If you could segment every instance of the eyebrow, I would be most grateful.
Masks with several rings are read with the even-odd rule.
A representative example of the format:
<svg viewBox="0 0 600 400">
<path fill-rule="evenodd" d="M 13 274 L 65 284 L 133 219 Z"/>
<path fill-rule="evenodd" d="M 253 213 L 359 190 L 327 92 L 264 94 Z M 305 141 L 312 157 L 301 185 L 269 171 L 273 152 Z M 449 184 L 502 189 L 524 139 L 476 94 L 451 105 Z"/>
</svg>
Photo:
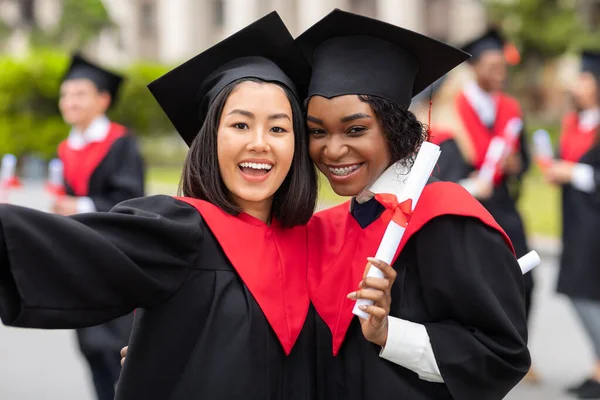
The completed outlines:
<svg viewBox="0 0 600 400">
<path fill-rule="evenodd" d="M 251 112 L 245 110 L 239 109 L 235 109 L 233 110 L 226 115 L 239 114 L 240 114 L 253 119 L 255 118 L 255 115 Z"/>
<path fill-rule="evenodd" d="M 356 114 L 349 115 L 344 117 L 340 119 L 340 122 L 344 123 L 352 121 L 358 119 L 367 118 L 371 118 L 371 116 L 367 114 L 361 113 L 354 113 Z"/>
<path fill-rule="evenodd" d="M 290 117 L 285 113 L 279 113 L 277 114 L 269 115 L 268 120 L 283 119 L 287 119 L 291 121 Z"/>
<path fill-rule="evenodd" d="M 308 115 L 307 118 L 308 121 L 321 125 L 323 125 L 323 120 L 317 118 L 310 115 Z"/>
</svg>

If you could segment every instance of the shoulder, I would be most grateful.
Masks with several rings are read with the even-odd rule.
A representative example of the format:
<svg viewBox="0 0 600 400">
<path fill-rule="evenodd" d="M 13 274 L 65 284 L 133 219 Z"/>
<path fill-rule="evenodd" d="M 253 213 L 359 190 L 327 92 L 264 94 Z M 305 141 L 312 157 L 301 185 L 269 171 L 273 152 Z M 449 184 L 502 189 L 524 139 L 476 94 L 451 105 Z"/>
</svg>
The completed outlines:
<svg viewBox="0 0 600 400">
<path fill-rule="evenodd" d="M 201 215 L 196 208 L 189 204 L 176 198 L 165 195 L 156 195 L 152 196 L 137 198 L 125 201 L 118 204 L 110 211 L 111 213 L 135 215 L 141 217 L 160 219 L 181 223 L 187 225 L 198 225 L 202 220 Z"/>
<path fill-rule="evenodd" d="M 461 186 L 455 183 L 438 181 L 427 185 L 424 190 L 411 220 L 411 224 L 415 224 L 417 228 L 425 228 L 430 229 L 439 225 L 454 226 L 458 224 L 470 227 L 477 227 L 482 230 L 487 230 L 495 232 L 510 248 L 512 251 L 512 245 L 507 235 L 492 216 L 478 200 L 477 200 Z"/>
</svg>

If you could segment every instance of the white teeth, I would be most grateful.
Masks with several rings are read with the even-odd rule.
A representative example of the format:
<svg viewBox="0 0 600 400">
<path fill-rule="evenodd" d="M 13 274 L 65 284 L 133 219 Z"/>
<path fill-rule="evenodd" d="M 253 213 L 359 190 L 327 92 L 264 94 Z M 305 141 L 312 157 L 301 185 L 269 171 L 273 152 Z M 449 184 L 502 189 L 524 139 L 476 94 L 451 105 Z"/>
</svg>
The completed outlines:
<svg viewBox="0 0 600 400">
<path fill-rule="evenodd" d="M 350 174 L 356 170 L 360 167 L 360 164 L 356 164 L 351 166 L 338 168 L 336 167 L 329 167 L 329 169 L 332 173 L 333 174 L 339 176 L 345 176 Z"/>
<path fill-rule="evenodd" d="M 257 169 L 259 170 L 263 169 L 269 171 L 272 167 L 273 166 L 269 164 L 259 163 L 244 162 L 239 164 L 240 167 L 245 168 Z"/>
</svg>

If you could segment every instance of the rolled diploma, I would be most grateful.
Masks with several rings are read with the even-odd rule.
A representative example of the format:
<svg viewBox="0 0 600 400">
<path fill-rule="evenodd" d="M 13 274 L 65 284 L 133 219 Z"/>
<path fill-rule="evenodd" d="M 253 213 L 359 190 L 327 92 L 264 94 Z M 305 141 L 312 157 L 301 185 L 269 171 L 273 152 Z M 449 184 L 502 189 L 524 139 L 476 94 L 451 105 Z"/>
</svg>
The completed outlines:
<svg viewBox="0 0 600 400">
<path fill-rule="evenodd" d="M 54 159 L 49 162 L 49 178 L 48 183 L 54 187 L 61 187 L 64 185 L 63 178 L 63 162 L 59 159 Z"/>
<path fill-rule="evenodd" d="M 401 193 L 395 193 L 400 203 L 408 199 L 412 199 L 412 209 L 413 211 L 423 190 L 436 164 L 441 152 L 438 145 L 428 142 L 424 142 L 420 148 L 403 189 Z M 375 258 L 388 264 L 392 263 L 395 254 L 402 239 L 405 229 L 392 220 L 389 223 L 376 253 Z M 368 306 L 373 304 L 373 301 L 365 299 L 358 299 L 353 309 L 353 314 L 365 319 L 370 315 L 359 309 L 360 306 Z M 383 272 L 371 264 L 366 277 L 384 278 Z M 378 193 L 382 192 L 376 189 L 377 181 L 373 186 L 372 190 Z"/>
<path fill-rule="evenodd" d="M 540 129 L 534 132 L 533 137 L 534 152 L 535 158 L 543 163 L 551 162 L 554 156 L 554 152 L 551 141 L 547 130 Z"/>
<path fill-rule="evenodd" d="M 534 268 L 541 264 L 541 259 L 539 254 L 535 251 L 531 251 L 517 260 L 521 269 L 523 275 L 529 272 Z"/>
<path fill-rule="evenodd" d="M 0 184 L 4 184 L 11 180 L 15 176 L 17 157 L 11 154 L 7 154 L 2 158 L 2 162 L 0 166 Z"/>
<path fill-rule="evenodd" d="M 498 164 L 502 158 L 509 152 L 522 130 L 523 124 L 521 119 L 515 117 L 508 122 L 502 136 L 495 136 L 488 145 L 482 166 L 479 171 L 477 177 L 488 183 L 492 183 L 497 169 Z"/>
</svg>

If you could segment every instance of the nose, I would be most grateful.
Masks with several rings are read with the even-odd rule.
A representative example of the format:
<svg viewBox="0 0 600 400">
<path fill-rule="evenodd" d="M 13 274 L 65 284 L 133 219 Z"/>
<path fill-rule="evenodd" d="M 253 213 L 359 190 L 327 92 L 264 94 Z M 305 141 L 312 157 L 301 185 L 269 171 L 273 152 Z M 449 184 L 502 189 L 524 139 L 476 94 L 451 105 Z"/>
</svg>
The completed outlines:
<svg viewBox="0 0 600 400">
<path fill-rule="evenodd" d="M 249 143 L 247 144 L 247 148 L 249 151 L 253 151 L 258 153 L 262 153 L 270 151 L 270 147 L 268 141 L 267 133 L 265 133 L 264 129 L 253 129 L 251 135 Z"/>
<path fill-rule="evenodd" d="M 338 160 L 348 154 L 349 150 L 342 137 L 338 137 L 341 135 L 332 135 L 328 138 L 323 151 L 323 155 L 328 159 L 334 161 Z"/>
</svg>

